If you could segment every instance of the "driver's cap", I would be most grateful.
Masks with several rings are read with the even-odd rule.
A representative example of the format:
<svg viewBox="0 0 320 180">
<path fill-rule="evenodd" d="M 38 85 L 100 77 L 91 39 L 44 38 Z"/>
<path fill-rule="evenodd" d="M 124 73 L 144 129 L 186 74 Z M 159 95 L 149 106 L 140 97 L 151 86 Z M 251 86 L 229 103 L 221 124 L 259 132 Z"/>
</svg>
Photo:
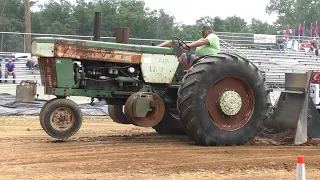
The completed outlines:
<svg viewBox="0 0 320 180">
<path fill-rule="evenodd" d="M 212 28 L 210 26 L 206 25 L 204 25 L 201 30 L 200 32 L 207 31 L 207 30 L 211 30 L 212 32 Z"/>
</svg>

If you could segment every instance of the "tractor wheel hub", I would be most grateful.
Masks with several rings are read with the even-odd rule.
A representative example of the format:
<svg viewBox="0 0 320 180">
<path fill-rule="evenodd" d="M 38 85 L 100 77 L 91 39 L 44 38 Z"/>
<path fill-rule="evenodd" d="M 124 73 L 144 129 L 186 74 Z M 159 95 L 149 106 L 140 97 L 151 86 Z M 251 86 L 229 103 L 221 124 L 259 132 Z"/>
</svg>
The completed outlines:
<svg viewBox="0 0 320 180">
<path fill-rule="evenodd" d="M 231 116 L 237 114 L 240 110 L 242 105 L 242 101 L 241 97 L 237 92 L 233 91 L 226 91 L 222 93 L 221 94 L 219 100 L 219 104 L 221 109 L 224 114 Z"/>
<path fill-rule="evenodd" d="M 75 116 L 71 109 L 67 108 L 60 107 L 60 108 L 55 109 L 52 113 L 50 117 L 51 120 L 50 123 L 53 128 L 58 131 L 64 131 L 68 130 L 72 127 L 75 122 L 74 116 L 75 118 Z"/>
</svg>

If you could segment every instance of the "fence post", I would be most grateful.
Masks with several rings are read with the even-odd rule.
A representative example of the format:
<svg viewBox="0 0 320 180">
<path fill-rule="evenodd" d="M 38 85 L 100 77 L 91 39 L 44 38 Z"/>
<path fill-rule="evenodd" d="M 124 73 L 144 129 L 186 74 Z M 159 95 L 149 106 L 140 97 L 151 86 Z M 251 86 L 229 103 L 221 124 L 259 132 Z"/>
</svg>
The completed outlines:
<svg viewBox="0 0 320 180">
<path fill-rule="evenodd" d="M 0 52 L 3 52 L 3 47 L 4 35 L 5 34 L 1 33 L 1 39 L 0 48 Z"/>
<path fill-rule="evenodd" d="M 23 34 L 24 38 L 23 37 L 24 41 L 24 52 L 26 52 L 26 36 L 27 35 Z"/>
<path fill-rule="evenodd" d="M 31 53 L 31 26 L 30 9 L 30 0 L 25 0 L 25 33 L 26 31 L 25 38 L 25 51 L 23 52 L 27 53 Z"/>
</svg>

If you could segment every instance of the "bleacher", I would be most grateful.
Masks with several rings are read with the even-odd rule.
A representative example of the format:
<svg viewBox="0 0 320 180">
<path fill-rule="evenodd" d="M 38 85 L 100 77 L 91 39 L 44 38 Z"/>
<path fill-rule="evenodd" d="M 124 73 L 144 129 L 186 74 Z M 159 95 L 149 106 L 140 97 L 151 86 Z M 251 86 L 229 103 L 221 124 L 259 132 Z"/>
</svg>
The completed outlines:
<svg viewBox="0 0 320 180">
<path fill-rule="evenodd" d="M 13 84 L 13 79 L 12 75 L 8 76 L 8 82 L 6 83 L 4 83 L 5 79 L 5 66 L 7 62 L 7 59 L 3 59 L 0 61 L 1 65 L 2 77 L 0 80 L 2 80 L 2 83 L 0 83 L 0 88 L 10 88 L 14 87 L 22 81 L 23 81 L 29 80 L 37 82 L 37 84 L 41 84 L 40 71 L 38 70 L 29 70 L 27 66 L 26 67 L 26 62 L 27 61 L 23 60 L 14 59 L 13 62 L 15 65 L 16 80 L 16 84 Z"/>
<path fill-rule="evenodd" d="M 250 60 L 261 69 L 266 72 L 266 81 L 269 86 L 274 87 L 280 87 L 284 85 L 285 79 L 285 73 L 293 73 L 291 72 L 300 73 L 304 73 L 310 70 L 316 71 L 320 71 L 320 56 L 314 56 L 312 52 L 303 52 L 287 51 L 283 52 L 268 50 L 250 50 L 247 49 L 243 50 L 238 50 L 247 55 Z M 261 63 L 261 65 L 258 64 Z"/>
</svg>

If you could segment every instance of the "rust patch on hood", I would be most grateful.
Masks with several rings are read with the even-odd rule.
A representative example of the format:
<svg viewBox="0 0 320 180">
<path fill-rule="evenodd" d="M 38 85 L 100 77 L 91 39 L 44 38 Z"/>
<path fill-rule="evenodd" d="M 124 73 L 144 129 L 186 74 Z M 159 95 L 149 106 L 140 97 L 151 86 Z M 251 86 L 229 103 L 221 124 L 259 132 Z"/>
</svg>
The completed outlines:
<svg viewBox="0 0 320 180">
<path fill-rule="evenodd" d="M 40 68 L 41 80 L 43 85 L 49 87 L 57 87 L 57 80 L 56 69 L 56 65 L 55 58 L 51 58 L 41 57 L 39 59 Z"/>
<path fill-rule="evenodd" d="M 128 63 L 132 63 L 137 64 L 141 63 L 141 53 L 130 52 L 126 51 L 108 50 L 101 49 L 97 48 L 89 48 L 81 44 L 73 45 L 67 44 L 67 42 L 62 41 L 58 41 L 57 43 L 56 41 L 54 55 L 56 57 L 66 58 L 79 59 L 95 60 L 113 62 Z"/>
</svg>

